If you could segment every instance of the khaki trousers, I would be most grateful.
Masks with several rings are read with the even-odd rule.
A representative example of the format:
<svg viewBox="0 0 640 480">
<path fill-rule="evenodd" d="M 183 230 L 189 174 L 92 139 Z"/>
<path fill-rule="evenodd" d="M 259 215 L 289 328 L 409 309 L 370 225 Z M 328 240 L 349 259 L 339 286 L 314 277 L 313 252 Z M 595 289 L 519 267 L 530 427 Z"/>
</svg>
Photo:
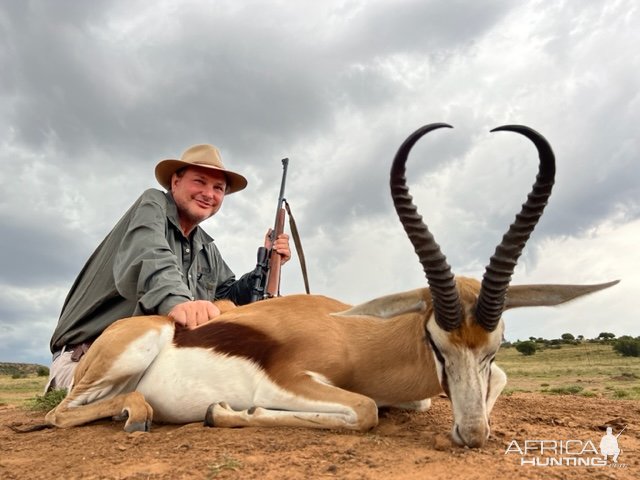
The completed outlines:
<svg viewBox="0 0 640 480">
<path fill-rule="evenodd" d="M 78 362 L 71 359 L 73 352 L 67 350 L 64 346 L 61 353 L 54 358 L 51 365 L 49 379 L 45 387 L 45 393 L 55 389 L 67 389 L 69 392 L 73 383 L 73 375 Z"/>
</svg>

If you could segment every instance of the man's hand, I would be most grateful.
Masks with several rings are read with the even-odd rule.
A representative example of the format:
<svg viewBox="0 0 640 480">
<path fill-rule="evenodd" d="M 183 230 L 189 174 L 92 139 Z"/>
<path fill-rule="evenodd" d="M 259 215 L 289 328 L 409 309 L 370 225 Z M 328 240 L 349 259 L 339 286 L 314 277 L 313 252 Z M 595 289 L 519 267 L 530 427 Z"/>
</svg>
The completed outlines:
<svg viewBox="0 0 640 480">
<path fill-rule="evenodd" d="M 204 300 L 197 300 L 178 304 L 167 314 L 173 321 L 189 328 L 193 328 L 206 322 L 220 315 L 220 310 L 212 302 Z"/>
<path fill-rule="evenodd" d="M 273 245 L 274 250 L 282 257 L 281 264 L 284 265 L 291 257 L 291 253 L 289 245 L 289 236 L 285 233 L 281 233 L 276 239 Z M 264 246 L 268 249 L 271 248 L 270 236 L 272 229 L 270 229 L 265 236 L 265 242 Z"/>
</svg>

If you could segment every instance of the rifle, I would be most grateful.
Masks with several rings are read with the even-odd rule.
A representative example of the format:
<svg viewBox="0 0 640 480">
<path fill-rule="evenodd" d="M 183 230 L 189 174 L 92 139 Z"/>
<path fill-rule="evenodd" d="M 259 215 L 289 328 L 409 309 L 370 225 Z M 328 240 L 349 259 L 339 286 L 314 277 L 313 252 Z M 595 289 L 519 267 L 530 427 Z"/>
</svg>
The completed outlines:
<svg viewBox="0 0 640 480">
<path fill-rule="evenodd" d="M 284 198 L 285 184 L 289 158 L 282 159 L 283 171 L 279 196 L 277 206 L 274 227 L 271 231 L 269 236 L 271 244 L 271 248 L 262 247 L 258 247 L 256 268 L 252 274 L 254 283 L 252 289 L 251 302 L 273 297 L 279 295 L 279 288 L 281 264 L 281 256 L 273 249 L 273 245 L 276 239 L 284 230 L 285 209 L 286 199 Z"/>
</svg>

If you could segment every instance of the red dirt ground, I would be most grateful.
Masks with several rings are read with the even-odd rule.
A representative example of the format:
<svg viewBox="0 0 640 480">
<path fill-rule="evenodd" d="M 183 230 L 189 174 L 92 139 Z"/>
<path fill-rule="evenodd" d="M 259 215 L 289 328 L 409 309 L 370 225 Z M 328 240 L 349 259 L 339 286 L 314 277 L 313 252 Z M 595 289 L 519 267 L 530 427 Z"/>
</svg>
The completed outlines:
<svg viewBox="0 0 640 480">
<path fill-rule="evenodd" d="M 198 424 L 153 426 L 151 433 L 124 433 L 121 422 L 107 420 L 72 429 L 50 429 L 24 434 L 13 433 L 6 425 L 33 425 L 43 422 L 44 415 L 9 406 L 0 406 L 0 479 L 6 479 L 211 479 L 303 479 L 326 478 L 349 479 L 511 479 L 515 478 L 548 479 L 640 479 L 640 402 L 571 396 L 548 396 L 537 394 L 516 394 L 499 399 L 492 415 L 493 432 L 487 445 L 481 449 L 460 448 L 451 444 L 448 433 L 451 427 L 452 415 L 448 399 L 435 398 L 431 410 L 425 413 L 390 410 L 381 412 L 379 426 L 367 433 L 284 428 L 211 429 Z M 562 462 L 587 461 L 597 457 L 587 450 L 582 456 L 574 452 L 591 443 L 597 448 L 608 423 L 616 434 L 627 424 L 618 441 L 622 452 L 616 465 L 597 466 L 571 465 L 534 466 L 521 463 L 522 458 L 513 441 L 523 448 L 526 440 L 572 440 L 569 453 L 534 452 L 524 458 L 530 462 L 539 455 L 544 463 L 552 457 Z"/>
</svg>

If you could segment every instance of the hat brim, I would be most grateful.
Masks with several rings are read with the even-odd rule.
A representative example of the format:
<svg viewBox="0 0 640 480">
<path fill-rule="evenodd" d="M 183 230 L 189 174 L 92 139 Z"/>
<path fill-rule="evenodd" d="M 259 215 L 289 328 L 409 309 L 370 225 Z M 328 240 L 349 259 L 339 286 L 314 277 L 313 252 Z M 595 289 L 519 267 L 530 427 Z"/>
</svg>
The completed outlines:
<svg viewBox="0 0 640 480">
<path fill-rule="evenodd" d="M 196 164 L 174 159 L 167 159 L 159 162 L 155 169 L 155 176 L 157 180 L 167 191 L 171 191 L 171 179 L 174 173 L 185 167 L 197 167 L 221 172 L 225 175 L 227 182 L 226 194 L 230 194 L 244 189 L 247 185 L 247 180 L 244 176 L 228 170 L 205 164 Z"/>
</svg>

